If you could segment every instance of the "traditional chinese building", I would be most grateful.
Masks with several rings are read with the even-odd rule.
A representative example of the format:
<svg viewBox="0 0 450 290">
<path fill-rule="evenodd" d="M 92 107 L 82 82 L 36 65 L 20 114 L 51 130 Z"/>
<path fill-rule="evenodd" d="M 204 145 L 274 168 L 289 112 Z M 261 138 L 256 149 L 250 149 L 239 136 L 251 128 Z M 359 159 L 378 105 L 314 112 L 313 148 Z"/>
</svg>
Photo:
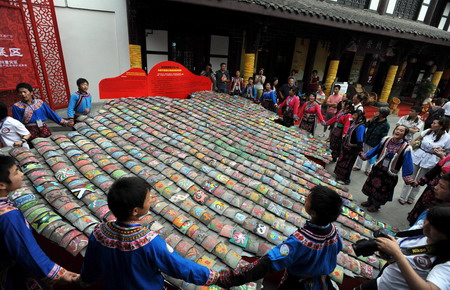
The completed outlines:
<svg viewBox="0 0 450 290">
<path fill-rule="evenodd" d="M 376 92 L 384 102 L 391 96 L 413 97 L 419 81 L 428 78 L 440 88 L 440 95 L 447 97 L 450 92 L 447 49 L 450 44 L 449 21 L 450 2 L 434 0 L 340 0 L 332 1 L 306 0 L 302 1 L 266 0 L 175 0 L 171 1 L 105 0 L 92 1 L 76 0 L 36 1 L 0 0 L 0 9 L 9 16 L 13 11 L 19 16 L 6 18 L 9 22 L 15 19 L 13 33 L 0 32 L 0 65 L 20 68 L 19 54 L 24 54 L 24 48 L 30 47 L 28 65 L 35 67 L 37 92 L 53 107 L 65 107 L 70 93 L 76 90 L 75 80 L 81 77 L 89 79 L 94 102 L 99 101 L 97 85 L 101 79 L 118 76 L 133 65 L 148 70 L 161 60 L 173 60 L 181 63 L 198 74 L 209 61 L 217 71 L 221 62 L 226 62 L 230 71 L 242 70 L 246 79 L 260 67 L 264 67 L 269 81 L 277 76 L 283 84 L 292 69 L 297 70 L 296 77 L 305 88 L 312 70 L 317 70 L 321 81 L 325 82 L 329 89 L 334 82 L 349 82 L 350 86 L 360 83 L 368 91 Z M 7 36 L 15 34 L 20 27 L 28 36 L 19 41 L 20 45 L 8 47 Z M 0 98 L 4 101 L 13 102 L 14 91 L 9 87 L 0 89 Z M 142 55 L 142 62 L 134 57 L 137 53 Z M 22 74 L 15 74 L 24 77 L 19 81 L 30 81 Z"/>
<path fill-rule="evenodd" d="M 245 77 L 251 76 L 257 68 L 264 67 L 269 81 L 275 76 L 284 82 L 293 68 L 297 71 L 296 76 L 305 89 L 312 70 L 316 70 L 328 89 L 336 81 L 362 84 L 366 91 L 377 93 L 385 103 L 391 94 L 410 98 L 421 79 L 430 78 L 434 84 L 439 86 L 442 95 L 446 97 L 450 93 L 448 62 L 448 49 L 450 45 L 449 20 L 450 2 L 433 0 L 357 0 L 320 1 L 316 0 L 296 1 L 270 0 L 266 1 L 219 0 L 143 1 L 129 0 L 129 13 L 130 43 L 142 45 L 143 67 L 148 69 L 161 60 L 173 60 L 179 62 L 198 74 L 209 61 L 217 71 L 221 62 L 226 62 L 231 73 L 237 70 L 244 71 Z"/>
</svg>

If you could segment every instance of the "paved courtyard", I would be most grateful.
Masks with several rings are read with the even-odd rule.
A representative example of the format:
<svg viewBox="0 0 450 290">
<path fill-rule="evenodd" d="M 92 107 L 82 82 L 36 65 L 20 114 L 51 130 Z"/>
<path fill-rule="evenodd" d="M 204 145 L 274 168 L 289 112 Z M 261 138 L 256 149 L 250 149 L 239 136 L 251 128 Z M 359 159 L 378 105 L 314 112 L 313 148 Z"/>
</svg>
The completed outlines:
<svg viewBox="0 0 450 290">
<path fill-rule="evenodd" d="M 406 218 L 408 213 L 413 207 L 413 205 L 406 204 L 402 205 L 397 201 L 404 183 L 399 172 L 399 180 L 394 193 L 393 201 L 388 203 L 379 210 L 379 212 L 371 213 L 370 214 L 379 220 L 390 224 L 401 229 L 405 229 L 409 227 L 409 224 Z M 351 182 L 349 186 L 349 192 L 353 195 L 354 201 L 358 204 L 368 199 L 361 191 L 367 177 L 364 173 L 365 161 L 363 164 L 362 170 L 358 171 L 352 171 L 351 178 Z M 397 115 L 390 115 L 388 119 L 390 126 L 390 135 L 399 119 Z M 335 163 L 331 163 L 326 166 L 327 171 L 333 174 Z M 423 191 L 426 188 L 422 186 L 417 199 Z"/>
</svg>

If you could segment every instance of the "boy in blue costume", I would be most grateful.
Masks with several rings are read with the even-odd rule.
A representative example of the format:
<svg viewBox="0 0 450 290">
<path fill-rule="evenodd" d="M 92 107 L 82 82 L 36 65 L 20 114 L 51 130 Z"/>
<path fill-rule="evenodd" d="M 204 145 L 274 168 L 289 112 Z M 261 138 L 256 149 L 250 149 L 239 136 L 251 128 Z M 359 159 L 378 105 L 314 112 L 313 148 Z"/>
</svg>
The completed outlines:
<svg viewBox="0 0 450 290">
<path fill-rule="evenodd" d="M 22 187 L 23 183 L 23 174 L 16 165 L 13 158 L 8 156 L 0 155 L 0 289 L 46 289 L 50 286 L 56 283 L 64 283 L 73 282 L 77 279 L 79 275 L 66 270 L 64 268 L 50 260 L 41 249 L 34 238 L 28 224 L 23 215 L 8 199 L 8 193 L 13 191 Z"/>
<path fill-rule="evenodd" d="M 118 221 L 102 223 L 96 226 L 90 238 L 79 281 L 82 287 L 93 283 L 100 278 L 104 289 L 163 289 L 164 282 L 160 271 L 172 276 L 197 285 L 211 285 L 215 283 L 218 277 L 218 273 L 178 255 L 158 234 L 139 224 L 140 217 L 148 213 L 150 207 L 155 201 L 155 197 L 151 191 L 151 186 L 145 181 L 136 177 L 118 179 L 112 186 L 108 194 L 108 205 Z"/>
<path fill-rule="evenodd" d="M 238 269 L 221 271 L 217 285 L 227 288 L 258 280 L 270 273 L 286 269 L 284 277 L 278 289 L 328 289 L 328 275 L 334 270 L 337 264 L 337 256 L 342 247 L 342 243 L 335 227 L 332 223 L 336 220 L 341 212 L 342 200 L 336 192 L 326 186 L 316 186 L 305 200 L 305 209 L 312 219 L 295 232 L 283 243 L 274 248 L 264 256 L 253 263 Z"/>
<path fill-rule="evenodd" d="M 90 113 L 91 109 L 92 98 L 89 92 L 87 92 L 89 88 L 89 82 L 83 78 L 79 78 L 76 83 L 77 83 L 78 91 L 71 95 L 68 107 L 68 118 L 74 120 L 76 124 L 77 117 L 82 115 L 86 115 Z"/>
</svg>

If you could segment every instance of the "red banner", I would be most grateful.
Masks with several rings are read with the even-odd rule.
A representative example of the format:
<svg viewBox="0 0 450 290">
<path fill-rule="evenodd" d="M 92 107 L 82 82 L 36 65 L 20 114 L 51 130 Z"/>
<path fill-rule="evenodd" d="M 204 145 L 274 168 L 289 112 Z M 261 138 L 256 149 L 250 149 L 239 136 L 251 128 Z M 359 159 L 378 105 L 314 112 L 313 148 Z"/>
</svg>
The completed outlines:
<svg viewBox="0 0 450 290">
<path fill-rule="evenodd" d="M 14 90 L 17 84 L 21 82 L 25 82 L 30 83 L 33 87 L 37 86 L 36 76 L 34 68 L 29 44 L 22 19 L 21 11 L 20 9 L 0 6 L 0 62 L 0 90 Z"/>
<path fill-rule="evenodd" d="M 147 76 L 144 70 L 136 68 L 132 68 L 120 76 L 113 78 L 104 79 L 99 83 L 100 99 L 106 99 L 128 97 L 159 96 L 184 99 L 190 94 L 197 91 L 207 90 L 211 90 L 211 80 L 207 77 L 195 75 L 182 65 L 176 62 L 166 61 L 155 65 Z"/>
<path fill-rule="evenodd" d="M 132 68 L 127 71 L 121 75 L 117 77 L 104 79 L 100 81 L 99 85 L 99 89 L 100 99 L 112 99 L 126 97 L 139 97 L 148 96 L 147 79 L 147 75 L 145 71 L 139 68 Z"/>
<path fill-rule="evenodd" d="M 173 98 L 180 98 L 182 99 L 187 98 L 190 93 L 205 90 L 211 90 L 211 80 L 208 78 L 203 76 L 199 76 L 192 73 L 185 67 L 177 62 L 169 61 L 165 61 L 159 63 L 152 68 L 148 76 L 148 82 L 149 96 L 163 96 Z"/>
</svg>

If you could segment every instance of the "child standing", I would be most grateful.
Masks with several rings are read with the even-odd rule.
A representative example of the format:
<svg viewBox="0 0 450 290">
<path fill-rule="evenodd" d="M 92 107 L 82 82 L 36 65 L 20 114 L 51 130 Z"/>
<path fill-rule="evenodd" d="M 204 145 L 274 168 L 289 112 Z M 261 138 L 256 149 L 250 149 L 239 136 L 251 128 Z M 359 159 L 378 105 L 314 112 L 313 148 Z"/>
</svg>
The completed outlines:
<svg viewBox="0 0 450 290">
<path fill-rule="evenodd" d="M 78 282 L 83 286 L 93 283 L 100 278 L 104 289 L 163 289 L 163 278 L 160 271 L 177 278 L 199 285 L 211 285 L 215 283 L 218 277 L 218 273 L 196 263 L 181 257 L 156 233 L 145 227 L 140 225 L 139 221 L 142 216 L 148 213 L 150 207 L 155 201 L 155 197 L 151 191 L 151 186 L 145 181 L 136 177 L 118 179 L 112 186 L 108 194 L 108 206 L 117 218 L 117 221 L 98 224 L 91 235 L 80 277 Z"/>
<path fill-rule="evenodd" d="M 244 96 L 248 99 L 255 100 L 257 93 L 256 89 L 253 83 L 253 77 L 249 77 L 248 79 L 248 83 L 241 92 L 242 96 Z"/>
<path fill-rule="evenodd" d="M 274 248 L 261 258 L 251 264 L 235 270 L 225 270 L 221 272 L 217 285 L 227 288 L 258 280 L 270 273 L 286 269 L 282 282 L 278 289 L 328 289 L 326 276 L 335 269 L 337 262 L 337 256 L 342 247 L 342 242 L 333 223 L 341 213 L 342 201 L 336 192 L 325 186 L 316 186 L 305 200 L 305 210 L 312 218 L 294 233 L 283 243 Z"/>
<path fill-rule="evenodd" d="M 23 124 L 15 119 L 8 116 L 8 109 L 4 103 L 0 102 L 0 148 L 5 147 L 22 147 L 29 148 L 27 141 L 31 136 L 30 132 L 26 128 Z"/>
<path fill-rule="evenodd" d="M 239 70 L 235 72 L 235 77 L 232 77 L 230 84 L 229 91 L 230 94 L 233 95 L 240 95 L 244 85 L 243 78 L 240 77 L 240 72 Z"/>
<path fill-rule="evenodd" d="M 78 91 L 71 95 L 68 108 L 68 118 L 76 122 L 78 117 L 82 115 L 86 115 L 90 113 L 91 109 L 92 98 L 90 94 L 87 92 L 89 88 L 89 82 L 83 78 L 78 78 L 77 83 Z"/>
<path fill-rule="evenodd" d="M 8 193 L 20 188 L 23 186 L 23 174 L 16 165 L 13 158 L 9 156 L 0 155 L 0 283 L 1 289 L 47 289 L 48 285 L 52 285 L 56 283 L 66 283 L 73 282 L 78 278 L 78 274 L 65 270 L 64 268 L 50 260 L 41 249 L 35 240 L 28 224 L 20 210 L 13 205 L 8 199 Z"/>
</svg>

